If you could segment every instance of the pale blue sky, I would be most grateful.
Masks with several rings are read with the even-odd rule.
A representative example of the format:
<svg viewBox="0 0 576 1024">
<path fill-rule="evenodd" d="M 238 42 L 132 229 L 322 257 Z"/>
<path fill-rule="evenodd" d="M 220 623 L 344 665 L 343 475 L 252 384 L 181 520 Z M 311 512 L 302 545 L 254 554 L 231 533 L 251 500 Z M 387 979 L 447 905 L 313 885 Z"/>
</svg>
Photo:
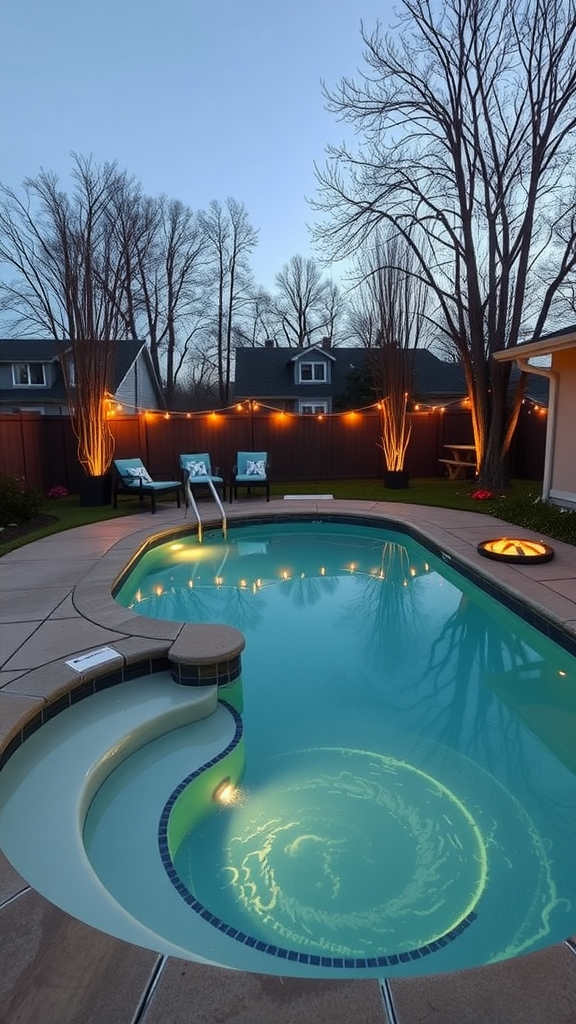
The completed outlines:
<svg viewBox="0 0 576 1024">
<path fill-rule="evenodd" d="M 0 182 L 15 188 L 42 167 L 66 178 L 71 165 L 70 152 L 93 156 L 97 163 L 112 159 L 140 180 L 149 195 L 167 194 L 199 210 L 230 195 L 244 203 L 260 240 L 252 262 L 258 283 L 272 289 L 275 275 L 293 254 L 313 255 L 306 226 L 314 217 L 305 199 L 315 194 L 314 162 L 323 163 L 326 144 L 342 140 L 343 128 L 325 109 L 319 81 L 334 85 L 342 75 L 353 75 L 361 62 L 360 20 L 371 30 L 378 19 L 387 27 L 393 19 L 393 0 L 108 0 L 4 0 L 0 41 Z"/>
</svg>

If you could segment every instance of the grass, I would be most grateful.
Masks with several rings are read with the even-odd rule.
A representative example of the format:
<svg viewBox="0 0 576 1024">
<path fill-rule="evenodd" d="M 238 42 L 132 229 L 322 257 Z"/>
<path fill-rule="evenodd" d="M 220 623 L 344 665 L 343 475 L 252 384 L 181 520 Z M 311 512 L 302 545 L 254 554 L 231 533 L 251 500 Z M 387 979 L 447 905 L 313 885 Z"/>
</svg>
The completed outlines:
<svg viewBox="0 0 576 1024">
<path fill-rule="evenodd" d="M 488 513 L 493 503 L 476 499 L 471 496 L 478 488 L 474 481 L 451 481 L 444 478 L 414 478 L 407 489 L 394 490 L 385 488 L 381 479 L 322 481 L 271 485 L 271 496 L 277 496 L 289 493 L 330 493 L 336 498 L 355 500 L 384 501 L 406 503 Z M 508 494 L 525 494 L 532 492 L 539 493 L 539 484 L 533 481 L 515 481 Z"/>
<path fill-rule="evenodd" d="M 40 515 L 47 515 L 55 517 L 55 521 L 37 529 L 32 528 L 25 535 L 6 543 L 2 543 L 2 534 L 0 530 L 0 556 L 33 541 L 70 529 L 96 522 L 117 518 L 121 516 L 131 515 L 140 510 L 134 503 L 114 510 L 111 506 L 88 508 L 80 506 L 78 496 L 70 495 L 61 499 L 46 499 L 39 510 Z"/>
<path fill-rule="evenodd" d="M 389 490 L 383 487 L 382 479 L 292 482 L 271 484 L 271 497 L 277 497 L 292 493 L 331 493 L 336 498 L 426 505 L 492 514 L 556 538 L 576 544 L 576 513 L 564 513 L 538 502 L 539 484 L 533 481 L 515 481 L 506 495 L 490 500 L 478 500 L 471 497 L 477 486 L 471 481 L 450 481 L 443 478 L 414 478 L 407 489 Z M 2 544 L 0 531 L 0 556 L 35 540 L 63 531 L 96 522 L 134 514 L 140 511 L 138 502 L 121 498 L 117 510 L 110 507 L 82 507 L 76 494 L 59 499 L 45 499 L 40 514 L 55 516 L 54 522 Z"/>
</svg>

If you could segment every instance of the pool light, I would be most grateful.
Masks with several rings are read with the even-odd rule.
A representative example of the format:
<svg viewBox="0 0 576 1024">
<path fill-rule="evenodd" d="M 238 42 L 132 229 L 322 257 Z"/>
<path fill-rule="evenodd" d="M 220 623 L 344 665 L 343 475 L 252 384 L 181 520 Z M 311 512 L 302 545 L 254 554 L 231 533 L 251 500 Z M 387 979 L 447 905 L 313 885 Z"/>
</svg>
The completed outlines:
<svg viewBox="0 0 576 1024">
<path fill-rule="evenodd" d="M 226 805 L 230 805 L 234 803 L 236 789 L 231 780 L 230 776 L 226 776 L 213 791 L 213 798 L 214 802 Z"/>
<path fill-rule="evenodd" d="M 478 552 L 485 557 L 497 560 L 526 564 L 531 563 L 535 564 L 546 562 L 552 559 L 554 555 L 554 549 L 541 541 L 535 541 L 523 538 L 503 537 L 480 542 L 477 547 Z"/>
</svg>

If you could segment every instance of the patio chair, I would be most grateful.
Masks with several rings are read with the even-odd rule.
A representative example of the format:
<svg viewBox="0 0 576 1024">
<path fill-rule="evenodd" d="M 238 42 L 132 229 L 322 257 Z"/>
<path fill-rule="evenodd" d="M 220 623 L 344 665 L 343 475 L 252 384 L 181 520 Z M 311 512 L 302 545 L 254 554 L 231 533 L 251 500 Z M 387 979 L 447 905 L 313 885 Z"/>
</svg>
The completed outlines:
<svg viewBox="0 0 576 1024">
<path fill-rule="evenodd" d="M 226 501 L 226 484 L 223 478 L 217 474 L 220 472 L 218 467 L 212 467 L 209 453 L 202 453 L 198 454 L 180 454 L 179 459 L 184 486 L 189 478 L 192 487 L 202 486 L 203 484 L 205 488 L 210 480 L 215 488 L 222 490 L 222 500 Z"/>
<path fill-rule="evenodd" d="M 232 470 L 230 481 L 230 503 L 237 499 L 239 486 L 246 488 L 249 494 L 254 487 L 264 487 L 266 491 L 266 500 L 270 501 L 270 486 L 268 452 L 243 452 L 237 452 L 235 463 Z"/>
<path fill-rule="evenodd" d="M 113 461 L 115 476 L 113 491 L 113 507 L 117 509 L 117 502 L 118 494 L 130 494 L 139 498 L 141 504 L 147 495 L 151 500 L 151 510 L 153 515 L 156 511 L 156 498 L 165 494 L 175 493 L 177 507 L 180 507 L 181 481 L 176 479 L 173 474 L 157 473 L 156 476 L 170 476 L 170 479 L 164 480 L 154 479 L 139 458 L 130 459 L 117 459 Z"/>
</svg>

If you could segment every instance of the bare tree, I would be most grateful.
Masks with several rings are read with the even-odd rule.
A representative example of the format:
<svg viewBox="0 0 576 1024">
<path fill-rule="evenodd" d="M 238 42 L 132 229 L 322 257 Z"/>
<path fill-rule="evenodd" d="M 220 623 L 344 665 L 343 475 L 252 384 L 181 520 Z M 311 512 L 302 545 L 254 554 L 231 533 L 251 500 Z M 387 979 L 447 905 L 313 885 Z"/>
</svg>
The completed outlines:
<svg viewBox="0 0 576 1024">
<path fill-rule="evenodd" d="M 333 280 L 327 280 L 325 288 L 319 306 L 320 321 L 323 325 L 323 336 L 329 339 L 331 344 L 336 344 L 342 337 L 342 326 L 345 320 L 346 301 L 338 285 Z"/>
<path fill-rule="evenodd" d="M 0 286 L 3 310 L 10 312 L 16 325 L 28 333 L 45 333 L 55 339 L 67 339 L 62 364 L 78 447 L 78 456 L 88 475 L 103 475 L 110 466 L 114 444 L 107 418 L 106 393 L 110 386 L 116 340 L 126 336 L 128 282 L 126 259 L 127 238 L 122 236 L 112 209 L 128 202 L 138 190 L 132 181 L 112 163 L 96 166 L 90 160 L 75 155 L 72 173 L 73 188 L 71 196 L 60 190 L 56 176 L 46 171 L 24 182 L 21 196 L 10 188 L 0 187 L 0 261 L 13 271 L 15 279 Z"/>
<path fill-rule="evenodd" d="M 295 254 L 276 276 L 277 295 L 276 300 L 276 311 L 287 345 L 294 347 L 308 346 L 323 336 L 332 336 L 335 315 L 338 305 L 338 289 L 322 277 L 322 273 L 316 261 Z"/>
<path fill-rule="evenodd" d="M 243 204 L 229 197 L 223 207 L 217 200 L 212 202 L 207 213 L 202 214 L 201 223 L 207 242 L 213 283 L 210 290 L 216 293 L 214 324 L 220 403 L 223 407 L 229 405 L 233 348 L 233 333 L 237 312 L 250 290 L 251 277 L 247 258 L 257 244 L 257 232 L 249 222 L 247 211 Z"/>
<path fill-rule="evenodd" d="M 216 368 L 207 333 L 203 335 L 190 350 L 185 363 L 183 363 L 175 385 L 172 408 L 177 410 L 196 411 L 206 409 L 213 409 L 218 403 L 219 388 Z"/>
<path fill-rule="evenodd" d="M 264 289 L 259 287 L 248 294 L 242 308 L 242 314 L 236 323 L 234 329 L 235 347 L 261 347 L 268 341 L 276 342 L 278 327 L 275 305 L 272 296 Z"/>
<path fill-rule="evenodd" d="M 149 340 L 152 359 L 159 379 L 163 380 L 167 403 L 171 407 L 178 375 L 188 359 L 195 336 L 205 327 L 208 321 L 204 299 L 208 243 L 203 231 L 200 216 L 179 201 L 162 196 L 156 199 L 146 198 L 140 205 L 137 234 L 137 267 L 133 279 L 137 295 L 134 305 L 137 309 Z"/>
<path fill-rule="evenodd" d="M 541 333 L 563 283 L 573 274 L 576 264 L 576 215 L 574 211 L 576 100 L 576 0 L 449 0 L 439 5 L 427 0 L 401 0 L 400 26 L 393 36 L 363 31 L 366 69 L 356 81 L 345 77 L 334 91 L 325 91 L 330 108 L 352 125 L 361 141 L 356 151 L 345 145 L 329 149 L 326 168 L 318 171 L 319 197 L 314 206 L 332 217 L 318 228 L 317 237 L 331 258 L 351 256 L 376 229 L 387 223 L 408 242 L 418 262 L 417 276 L 426 283 L 436 299 L 438 324 L 459 354 L 467 382 L 481 483 L 492 488 L 508 484 L 506 458 L 521 405 L 524 374 L 511 400 L 508 396 L 510 364 L 492 361 L 492 354 Z"/>
<path fill-rule="evenodd" d="M 360 298 L 356 300 L 356 318 L 367 348 L 366 367 L 372 389 L 381 409 L 381 445 L 384 455 L 385 469 L 389 471 L 403 471 L 410 434 L 410 427 L 407 415 L 408 400 L 412 387 L 414 353 L 423 340 L 426 324 L 428 290 L 416 273 L 416 257 L 404 239 L 387 228 L 383 234 L 376 230 L 373 245 L 364 248 L 356 261 Z"/>
</svg>

